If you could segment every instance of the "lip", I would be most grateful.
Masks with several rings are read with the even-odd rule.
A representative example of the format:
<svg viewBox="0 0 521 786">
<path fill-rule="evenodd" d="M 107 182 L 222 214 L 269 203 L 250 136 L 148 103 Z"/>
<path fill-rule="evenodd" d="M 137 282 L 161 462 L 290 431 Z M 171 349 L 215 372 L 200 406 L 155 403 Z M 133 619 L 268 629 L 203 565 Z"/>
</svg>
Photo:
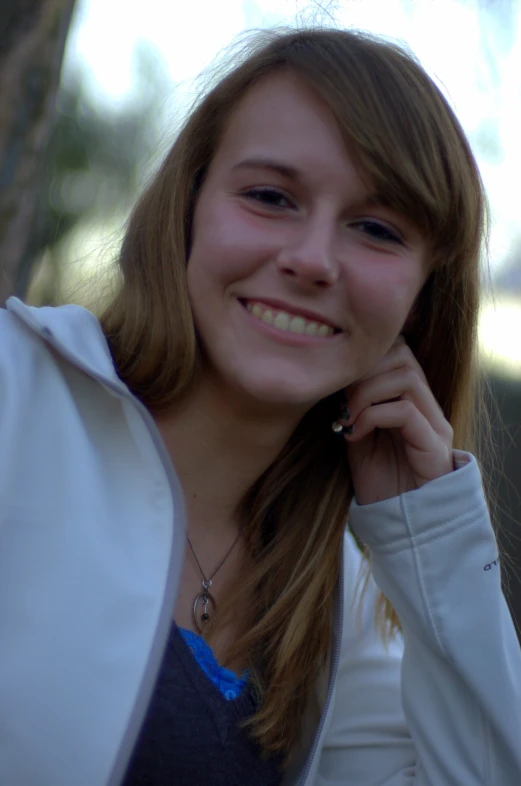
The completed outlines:
<svg viewBox="0 0 521 786">
<path fill-rule="evenodd" d="M 343 332 L 340 327 L 327 318 L 317 313 L 304 308 L 271 298 L 255 297 L 242 297 L 238 299 L 245 305 L 249 302 L 254 303 L 261 303 L 272 308 L 302 317 L 308 320 L 312 320 L 326 325 L 332 328 L 337 332 Z"/>
</svg>

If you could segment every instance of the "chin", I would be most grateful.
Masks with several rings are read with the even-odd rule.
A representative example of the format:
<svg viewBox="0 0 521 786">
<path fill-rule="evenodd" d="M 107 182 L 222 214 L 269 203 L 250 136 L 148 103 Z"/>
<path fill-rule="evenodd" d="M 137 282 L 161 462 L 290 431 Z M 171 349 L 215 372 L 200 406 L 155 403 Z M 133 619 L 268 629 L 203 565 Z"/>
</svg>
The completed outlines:
<svg viewBox="0 0 521 786">
<path fill-rule="evenodd" d="M 242 380 L 241 388 L 244 395 L 259 404 L 276 409 L 295 410 L 308 410 L 320 400 L 330 395 L 335 390 L 317 390 L 316 385 L 299 383 L 286 377 L 282 379 L 278 377 L 270 379 L 256 379 Z"/>
</svg>

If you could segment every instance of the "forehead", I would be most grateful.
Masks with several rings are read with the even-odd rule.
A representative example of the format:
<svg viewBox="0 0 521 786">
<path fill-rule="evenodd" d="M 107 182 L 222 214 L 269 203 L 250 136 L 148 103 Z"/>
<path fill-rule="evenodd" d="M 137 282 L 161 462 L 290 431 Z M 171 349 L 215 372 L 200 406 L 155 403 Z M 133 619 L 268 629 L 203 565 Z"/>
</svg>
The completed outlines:
<svg viewBox="0 0 521 786">
<path fill-rule="evenodd" d="M 296 75 L 290 72 L 279 72 L 263 78 L 249 90 L 233 111 L 216 152 L 213 164 L 223 166 L 233 166 L 243 158 L 279 158 L 281 162 L 299 169 L 304 169 L 309 175 L 341 181 L 348 177 L 358 176 L 359 166 L 355 172 L 354 157 L 349 153 L 344 139 L 332 112 L 322 99 Z"/>
</svg>

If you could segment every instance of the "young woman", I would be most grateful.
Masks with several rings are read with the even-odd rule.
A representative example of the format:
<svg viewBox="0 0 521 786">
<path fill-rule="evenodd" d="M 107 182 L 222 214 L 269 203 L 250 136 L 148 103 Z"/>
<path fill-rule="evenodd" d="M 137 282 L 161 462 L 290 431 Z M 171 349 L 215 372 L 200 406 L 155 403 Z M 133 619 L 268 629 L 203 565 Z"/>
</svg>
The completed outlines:
<svg viewBox="0 0 521 786">
<path fill-rule="evenodd" d="M 475 395 L 479 260 L 485 229 L 485 197 L 470 146 L 446 100 L 414 59 L 395 45 L 355 32 L 310 30 L 262 35 L 197 106 L 131 217 L 120 257 L 121 287 L 100 318 L 77 306 L 34 309 L 11 297 L 0 315 L 0 778 L 2 786 L 123 786 L 177 784 L 323 786 L 517 786 L 521 781 L 521 653 L 501 587 L 497 548 L 473 448 L 473 424 L 481 417 Z"/>
</svg>

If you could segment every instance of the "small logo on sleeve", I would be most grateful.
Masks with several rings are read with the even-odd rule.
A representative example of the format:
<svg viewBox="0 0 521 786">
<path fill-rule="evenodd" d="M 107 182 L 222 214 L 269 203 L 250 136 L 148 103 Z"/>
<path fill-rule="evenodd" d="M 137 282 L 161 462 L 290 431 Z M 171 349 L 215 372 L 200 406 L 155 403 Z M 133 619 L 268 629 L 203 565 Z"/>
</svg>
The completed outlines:
<svg viewBox="0 0 521 786">
<path fill-rule="evenodd" d="M 488 571 L 498 566 L 499 557 L 496 558 L 496 559 L 489 563 L 485 565 L 483 569 L 484 571 Z"/>
</svg>

